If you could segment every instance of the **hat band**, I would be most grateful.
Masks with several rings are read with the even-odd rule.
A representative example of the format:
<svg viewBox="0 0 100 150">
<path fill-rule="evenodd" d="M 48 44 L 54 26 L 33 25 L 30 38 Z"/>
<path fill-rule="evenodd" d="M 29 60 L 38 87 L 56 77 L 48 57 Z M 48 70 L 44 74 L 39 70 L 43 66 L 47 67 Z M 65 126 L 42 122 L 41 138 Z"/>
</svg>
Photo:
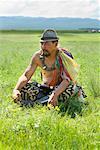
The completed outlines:
<svg viewBox="0 0 100 150">
<path fill-rule="evenodd" d="M 41 40 L 58 40 L 58 37 L 42 37 Z"/>
</svg>

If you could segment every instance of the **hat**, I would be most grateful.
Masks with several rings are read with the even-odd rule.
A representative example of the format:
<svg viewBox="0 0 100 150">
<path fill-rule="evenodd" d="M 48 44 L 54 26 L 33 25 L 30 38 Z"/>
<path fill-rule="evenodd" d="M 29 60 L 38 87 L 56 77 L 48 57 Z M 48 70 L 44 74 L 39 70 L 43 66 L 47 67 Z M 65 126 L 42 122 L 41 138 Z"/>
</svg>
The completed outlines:
<svg viewBox="0 0 100 150">
<path fill-rule="evenodd" d="M 57 35 L 56 31 L 51 29 L 48 29 L 44 31 L 41 38 L 40 42 L 51 41 L 55 41 L 60 39 L 58 38 Z"/>
</svg>

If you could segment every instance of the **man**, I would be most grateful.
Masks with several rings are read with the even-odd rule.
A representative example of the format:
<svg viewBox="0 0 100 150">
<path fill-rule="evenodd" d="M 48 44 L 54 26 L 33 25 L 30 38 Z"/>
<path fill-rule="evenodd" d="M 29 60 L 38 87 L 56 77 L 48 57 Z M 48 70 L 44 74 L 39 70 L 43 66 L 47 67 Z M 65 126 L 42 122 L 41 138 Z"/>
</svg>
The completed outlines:
<svg viewBox="0 0 100 150">
<path fill-rule="evenodd" d="M 35 101 L 39 101 L 41 103 L 47 102 L 54 106 L 58 105 L 58 101 L 62 99 L 62 101 L 66 100 L 71 96 L 74 94 L 75 89 L 74 82 L 72 85 L 71 82 L 72 80 L 70 75 L 68 71 L 67 74 L 64 70 L 64 67 L 62 59 L 60 56 L 60 51 L 64 51 L 58 47 L 58 43 L 59 39 L 55 30 L 47 29 L 49 30 L 45 30 L 41 38 L 41 42 L 40 40 L 41 45 L 41 49 L 34 54 L 29 65 L 25 71 L 19 79 L 13 91 L 13 96 L 12 96 L 15 102 L 18 102 L 22 104 L 23 105 L 33 105 Z M 37 67 L 39 67 L 41 68 L 42 76 L 42 82 L 43 83 L 39 84 L 36 82 L 29 82 Z M 68 58 L 73 59 L 73 56 L 67 51 L 66 50 L 67 56 Z M 79 88 L 78 90 L 79 96 L 82 95 Z"/>
</svg>

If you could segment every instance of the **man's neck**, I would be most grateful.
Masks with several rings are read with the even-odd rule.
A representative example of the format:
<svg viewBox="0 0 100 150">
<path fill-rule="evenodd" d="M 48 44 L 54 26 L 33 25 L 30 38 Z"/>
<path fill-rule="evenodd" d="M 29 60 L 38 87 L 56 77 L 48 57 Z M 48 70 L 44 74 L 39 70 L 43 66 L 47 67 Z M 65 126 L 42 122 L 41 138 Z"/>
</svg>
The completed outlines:
<svg viewBox="0 0 100 150">
<path fill-rule="evenodd" d="M 58 51 L 57 47 L 56 50 L 55 48 L 49 57 L 48 55 L 48 59 L 55 59 L 57 55 Z"/>
</svg>

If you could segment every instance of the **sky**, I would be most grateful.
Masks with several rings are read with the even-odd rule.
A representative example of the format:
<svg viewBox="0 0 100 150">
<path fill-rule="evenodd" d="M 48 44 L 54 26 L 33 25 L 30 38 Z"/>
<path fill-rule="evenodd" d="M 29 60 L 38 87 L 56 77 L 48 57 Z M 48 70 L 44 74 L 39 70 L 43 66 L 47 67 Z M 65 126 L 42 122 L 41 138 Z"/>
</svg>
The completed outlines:
<svg viewBox="0 0 100 150">
<path fill-rule="evenodd" d="M 98 0 L 50 0 L 30 0 L 0 0 L 0 16 L 22 16 L 39 17 L 45 17 L 49 18 L 58 17 L 74 17 L 89 18 L 93 18 L 100 19 L 100 1 Z"/>
</svg>

